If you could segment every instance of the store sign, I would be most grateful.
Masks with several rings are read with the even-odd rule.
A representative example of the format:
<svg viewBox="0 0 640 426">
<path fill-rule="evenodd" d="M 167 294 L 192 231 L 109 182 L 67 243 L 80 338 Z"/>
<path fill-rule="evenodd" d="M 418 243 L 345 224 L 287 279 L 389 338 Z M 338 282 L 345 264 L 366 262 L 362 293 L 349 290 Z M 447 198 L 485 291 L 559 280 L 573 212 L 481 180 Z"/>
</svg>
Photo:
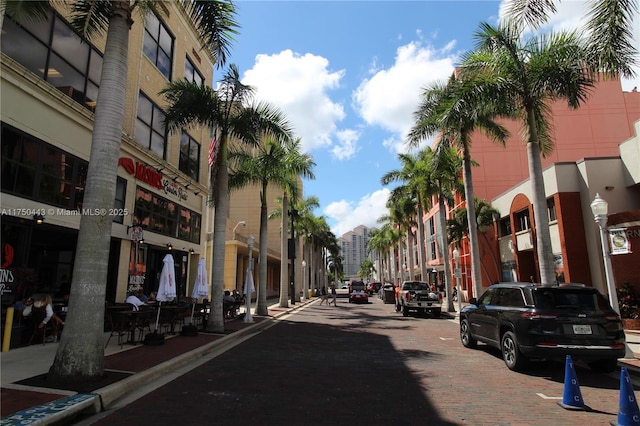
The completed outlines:
<svg viewBox="0 0 640 426">
<path fill-rule="evenodd" d="M 118 161 L 118 165 L 123 167 L 127 173 L 133 176 L 138 180 L 148 184 L 151 186 L 163 191 L 166 194 L 172 195 L 183 201 L 186 201 L 188 197 L 188 193 L 186 189 L 172 180 L 167 178 L 160 172 L 148 165 L 140 162 L 134 162 L 134 160 L 130 158 L 125 158 L 121 157 Z"/>
</svg>

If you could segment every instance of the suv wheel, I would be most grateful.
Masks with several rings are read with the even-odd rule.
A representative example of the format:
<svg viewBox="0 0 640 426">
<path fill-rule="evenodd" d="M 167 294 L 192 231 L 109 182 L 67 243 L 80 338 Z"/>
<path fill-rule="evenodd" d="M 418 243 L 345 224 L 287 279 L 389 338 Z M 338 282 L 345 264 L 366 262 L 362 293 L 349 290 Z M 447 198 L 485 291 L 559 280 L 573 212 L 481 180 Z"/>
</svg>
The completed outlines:
<svg viewBox="0 0 640 426">
<path fill-rule="evenodd" d="M 516 338 L 514 332 L 508 331 L 503 335 L 501 343 L 502 356 L 505 363 L 510 370 L 517 371 L 521 370 L 527 365 L 527 359 L 521 353 L 518 347 Z"/>
<path fill-rule="evenodd" d="M 468 320 L 464 319 L 460 324 L 460 335 L 461 341 L 464 347 L 469 348 L 475 348 L 477 345 L 477 340 L 471 336 L 470 327 Z"/>
<path fill-rule="evenodd" d="M 617 359 L 603 359 L 595 361 L 588 362 L 588 366 L 592 369 L 591 370 L 597 373 L 610 373 L 616 370 L 617 366 Z"/>
</svg>

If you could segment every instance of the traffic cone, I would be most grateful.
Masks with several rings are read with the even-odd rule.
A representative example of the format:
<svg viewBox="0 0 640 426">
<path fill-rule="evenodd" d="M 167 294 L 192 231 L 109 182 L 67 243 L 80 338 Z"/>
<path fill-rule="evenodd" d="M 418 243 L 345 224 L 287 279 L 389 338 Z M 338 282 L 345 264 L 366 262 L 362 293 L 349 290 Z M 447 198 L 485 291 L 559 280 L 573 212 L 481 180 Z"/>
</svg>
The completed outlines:
<svg viewBox="0 0 640 426">
<path fill-rule="evenodd" d="M 571 356 L 567 354 L 566 359 L 565 367 L 564 390 L 562 403 L 561 401 L 557 404 L 566 409 L 575 410 L 585 410 L 586 408 L 582 397 Z"/>
<path fill-rule="evenodd" d="M 620 385 L 620 394 L 619 409 L 617 421 L 611 421 L 610 423 L 615 426 L 621 426 L 640 425 L 640 413 L 637 401 L 635 397 L 632 384 L 626 367 L 621 368 Z"/>
</svg>

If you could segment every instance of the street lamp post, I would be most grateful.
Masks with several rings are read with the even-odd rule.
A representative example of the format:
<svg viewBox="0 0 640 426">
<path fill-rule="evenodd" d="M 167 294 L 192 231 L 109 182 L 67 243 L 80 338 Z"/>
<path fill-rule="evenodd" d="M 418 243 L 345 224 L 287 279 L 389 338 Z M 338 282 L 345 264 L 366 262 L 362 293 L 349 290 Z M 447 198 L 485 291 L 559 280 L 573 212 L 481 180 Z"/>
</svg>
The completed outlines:
<svg viewBox="0 0 640 426">
<path fill-rule="evenodd" d="M 246 222 L 244 221 L 239 221 L 234 227 L 232 233 L 234 241 L 236 238 L 236 230 L 241 224 L 244 227 L 246 227 Z"/>
<path fill-rule="evenodd" d="M 307 297 L 305 296 L 307 292 L 306 275 L 305 271 L 306 267 L 307 264 L 305 260 L 302 260 L 301 265 L 302 265 L 303 279 L 303 298 Z"/>
<path fill-rule="evenodd" d="M 458 249 L 454 247 L 453 253 L 455 265 L 454 274 L 456 279 L 457 297 L 458 311 L 458 315 L 460 315 L 462 305 L 461 304 L 461 296 L 462 296 L 460 280 L 461 280 L 461 271 L 459 266 L 459 262 L 460 254 Z"/>
<path fill-rule="evenodd" d="M 597 194 L 591 204 L 591 209 L 599 228 L 602 251 L 604 263 L 605 274 L 611 307 L 619 314 L 620 313 L 615 283 L 608 244 L 606 227 L 608 208 L 608 203 Z"/>
<path fill-rule="evenodd" d="M 249 261 L 248 274 L 245 292 L 245 316 L 243 322 L 248 323 L 253 323 L 254 321 L 251 315 L 251 296 L 252 290 L 249 284 L 253 282 L 253 248 L 255 241 L 255 237 L 252 235 L 250 235 L 247 240 L 249 255 Z"/>
</svg>

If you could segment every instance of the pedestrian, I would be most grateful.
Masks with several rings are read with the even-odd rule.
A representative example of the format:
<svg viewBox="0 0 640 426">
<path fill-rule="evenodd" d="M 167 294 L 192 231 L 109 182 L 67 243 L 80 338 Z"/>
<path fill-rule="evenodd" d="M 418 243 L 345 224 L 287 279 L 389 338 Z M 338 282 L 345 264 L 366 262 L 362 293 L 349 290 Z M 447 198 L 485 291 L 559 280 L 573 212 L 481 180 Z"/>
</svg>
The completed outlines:
<svg viewBox="0 0 640 426">
<path fill-rule="evenodd" d="M 337 297 L 335 284 L 334 284 L 332 285 L 331 286 L 331 295 L 332 299 L 333 300 L 329 301 L 328 305 L 331 305 L 332 302 L 334 306 L 337 306 Z"/>
<path fill-rule="evenodd" d="M 323 286 L 321 290 L 321 298 L 320 305 L 324 304 L 323 303 L 323 302 L 327 302 L 328 305 L 327 299 L 327 295 L 326 288 Z"/>
</svg>

